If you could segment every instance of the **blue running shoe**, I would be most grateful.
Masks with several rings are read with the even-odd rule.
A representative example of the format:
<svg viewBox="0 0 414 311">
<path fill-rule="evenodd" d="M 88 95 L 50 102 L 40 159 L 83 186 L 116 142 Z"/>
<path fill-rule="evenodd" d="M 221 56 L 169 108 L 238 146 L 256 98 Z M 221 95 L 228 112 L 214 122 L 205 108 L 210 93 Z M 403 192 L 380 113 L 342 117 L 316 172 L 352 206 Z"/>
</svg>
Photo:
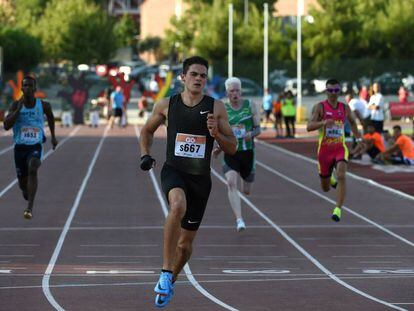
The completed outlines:
<svg viewBox="0 0 414 311">
<path fill-rule="evenodd" d="M 167 295 L 165 295 L 157 294 L 155 299 L 155 303 L 156 307 L 161 308 L 165 307 L 170 301 L 172 299 L 174 292 L 174 285 L 173 283 L 169 294 Z"/>
<path fill-rule="evenodd" d="M 172 282 L 173 274 L 170 272 L 161 272 L 160 278 L 155 287 L 154 290 L 157 294 L 164 295 L 168 295 L 170 292 L 172 288 Z"/>
</svg>

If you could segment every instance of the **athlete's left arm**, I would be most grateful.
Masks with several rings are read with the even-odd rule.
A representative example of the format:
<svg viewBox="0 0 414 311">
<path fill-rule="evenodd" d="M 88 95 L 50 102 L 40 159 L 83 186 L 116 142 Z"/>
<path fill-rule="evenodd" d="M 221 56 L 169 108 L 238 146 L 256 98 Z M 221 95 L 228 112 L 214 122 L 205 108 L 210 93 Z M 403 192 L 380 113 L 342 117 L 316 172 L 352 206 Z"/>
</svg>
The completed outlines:
<svg viewBox="0 0 414 311">
<path fill-rule="evenodd" d="M 221 149 L 226 153 L 232 155 L 237 151 L 237 141 L 229 124 L 227 112 L 224 105 L 222 101 L 216 100 L 214 104 L 214 114 L 209 116 L 207 123 L 211 136 L 213 136 L 218 143 Z"/>
<path fill-rule="evenodd" d="M 261 133 L 260 122 L 260 114 L 256 104 L 254 102 L 250 102 L 250 105 L 252 113 L 253 123 L 253 127 L 252 131 L 248 132 L 246 138 L 246 140 L 249 140 L 257 136 Z"/>
<path fill-rule="evenodd" d="M 43 101 L 42 102 L 43 110 L 45 115 L 46 115 L 51 134 L 51 142 L 53 147 L 53 151 L 55 149 L 58 143 L 58 142 L 55 136 L 55 120 L 51 106 L 49 102 Z"/>
</svg>

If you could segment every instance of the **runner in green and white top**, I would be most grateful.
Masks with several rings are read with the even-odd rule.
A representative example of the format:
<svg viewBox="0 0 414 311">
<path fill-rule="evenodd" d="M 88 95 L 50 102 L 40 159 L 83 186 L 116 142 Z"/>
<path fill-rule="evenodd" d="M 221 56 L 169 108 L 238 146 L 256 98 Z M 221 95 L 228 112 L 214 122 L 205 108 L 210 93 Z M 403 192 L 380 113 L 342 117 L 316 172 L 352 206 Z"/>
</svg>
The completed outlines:
<svg viewBox="0 0 414 311">
<path fill-rule="evenodd" d="M 238 142 L 237 152 L 233 155 L 224 154 L 223 163 L 223 173 L 225 174 L 227 181 L 229 201 L 236 218 L 237 231 L 241 231 L 246 228 L 241 211 L 241 202 L 237 187 L 238 174 L 243 179 L 242 190 L 247 196 L 251 191 L 251 186 L 254 180 L 255 168 L 254 137 L 260 134 L 260 117 L 259 112 L 256 106 L 248 100 L 242 98 L 241 91 L 241 81 L 237 78 L 233 77 L 226 80 L 225 84 L 228 100 L 225 104 L 229 120 L 230 125 Z M 222 151 L 217 146 L 213 151 L 214 158 Z"/>
</svg>

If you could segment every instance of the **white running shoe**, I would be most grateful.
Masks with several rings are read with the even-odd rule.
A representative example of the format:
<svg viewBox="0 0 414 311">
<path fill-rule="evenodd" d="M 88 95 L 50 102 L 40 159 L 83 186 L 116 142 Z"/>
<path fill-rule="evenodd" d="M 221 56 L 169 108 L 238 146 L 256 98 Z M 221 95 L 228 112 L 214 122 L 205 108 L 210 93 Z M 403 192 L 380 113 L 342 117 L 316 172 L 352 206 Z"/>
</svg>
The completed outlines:
<svg viewBox="0 0 414 311">
<path fill-rule="evenodd" d="M 240 232 L 246 229 L 246 226 L 243 220 L 244 219 L 237 219 L 237 227 L 236 227 L 238 232 Z"/>
</svg>

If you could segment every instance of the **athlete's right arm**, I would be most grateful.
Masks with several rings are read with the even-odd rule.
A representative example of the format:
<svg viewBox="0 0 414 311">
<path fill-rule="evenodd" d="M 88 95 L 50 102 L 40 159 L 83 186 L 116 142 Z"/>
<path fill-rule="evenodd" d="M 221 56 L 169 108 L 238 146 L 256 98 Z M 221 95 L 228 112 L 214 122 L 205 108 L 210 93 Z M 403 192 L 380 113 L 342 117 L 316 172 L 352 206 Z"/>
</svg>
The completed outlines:
<svg viewBox="0 0 414 311">
<path fill-rule="evenodd" d="M 4 129 L 6 130 L 10 130 L 8 129 L 12 128 L 18 117 L 19 113 L 23 106 L 23 101 L 21 98 L 20 100 L 13 102 L 13 103 L 10 108 L 8 113 L 4 120 Z"/>
<path fill-rule="evenodd" d="M 164 123 L 167 118 L 167 114 L 169 102 L 169 98 L 162 99 L 154 105 L 153 111 L 151 115 L 141 130 L 140 139 L 141 156 L 149 155 L 154 133 L 160 125 Z"/>
<path fill-rule="evenodd" d="M 315 105 L 312 110 L 312 114 L 311 118 L 308 122 L 307 127 L 307 132 L 317 130 L 326 125 L 326 121 L 328 120 L 322 120 L 322 105 L 319 103 Z"/>
</svg>

